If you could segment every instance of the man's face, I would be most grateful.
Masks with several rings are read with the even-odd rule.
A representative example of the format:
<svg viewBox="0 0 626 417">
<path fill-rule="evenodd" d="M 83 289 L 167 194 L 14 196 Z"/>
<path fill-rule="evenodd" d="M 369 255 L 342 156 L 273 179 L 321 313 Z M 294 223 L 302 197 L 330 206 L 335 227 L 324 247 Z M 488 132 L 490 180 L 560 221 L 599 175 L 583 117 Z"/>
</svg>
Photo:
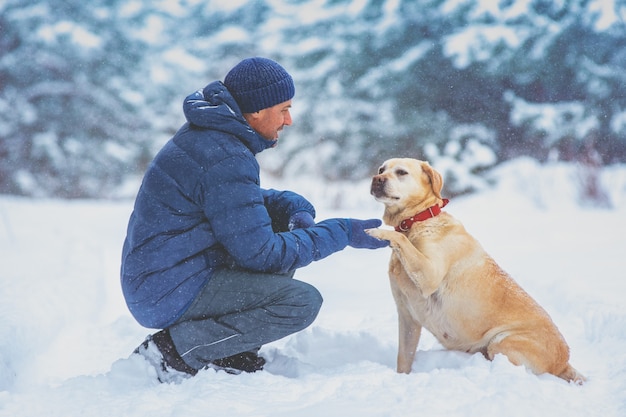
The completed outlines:
<svg viewBox="0 0 626 417">
<path fill-rule="evenodd" d="M 257 132 L 264 138 L 268 140 L 273 140 L 278 139 L 278 132 L 282 130 L 284 126 L 288 126 L 292 124 L 292 121 L 290 113 L 291 104 L 291 100 L 290 100 L 271 107 L 266 108 L 254 113 L 245 113 L 244 117 L 253 129 Z"/>
</svg>

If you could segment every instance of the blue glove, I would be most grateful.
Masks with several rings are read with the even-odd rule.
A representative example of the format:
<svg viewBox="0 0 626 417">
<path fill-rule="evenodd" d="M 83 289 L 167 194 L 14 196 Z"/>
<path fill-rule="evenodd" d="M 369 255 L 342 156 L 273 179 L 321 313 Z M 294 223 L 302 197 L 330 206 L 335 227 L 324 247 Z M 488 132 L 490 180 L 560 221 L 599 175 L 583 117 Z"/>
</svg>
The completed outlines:
<svg viewBox="0 0 626 417">
<path fill-rule="evenodd" d="M 297 229 L 307 228 L 316 225 L 312 215 L 306 211 L 298 211 L 289 218 L 288 227 L 290 231 Z"/>
<path fill-rule="evenodd" d="M 364 230 L 369 229 L 376 228 L 382 225 L 382 221 L 378 219 L 361 220 L 355 219 L 347 219 L 350 226 L 349 239 L 349 246 L 356 248 L 375 249 L 389 246 L 389 240 L 381 240 L 367 234 Z"/>
</svg>

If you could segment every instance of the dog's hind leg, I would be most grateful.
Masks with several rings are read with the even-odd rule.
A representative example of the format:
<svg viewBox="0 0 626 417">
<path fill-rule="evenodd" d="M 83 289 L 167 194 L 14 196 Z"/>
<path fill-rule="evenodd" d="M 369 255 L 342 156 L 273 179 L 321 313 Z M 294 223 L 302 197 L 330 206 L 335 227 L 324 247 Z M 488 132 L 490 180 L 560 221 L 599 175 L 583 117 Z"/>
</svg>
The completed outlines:
<svg viewBox="0 0 626 417">
<path fill-rule="evenodd" d="M 568 364 L 569 356 L 569 347 L 564 343 L 543 343 L 535 337 L 529 337 L 523 334 L 500 334 L 492 339 L 487 348 L 487 356 L 491 361 L 497 353 L 503 354 L 515 365 L 523 365 L 537 375 L 545 373 L 549 373 L 562 378 L 568 381 L 573 380 L 580 381 L 576 376 L 583 377 L 574 370 L 568 373 L 569 368 L 574 369 Z"/>
</svg>

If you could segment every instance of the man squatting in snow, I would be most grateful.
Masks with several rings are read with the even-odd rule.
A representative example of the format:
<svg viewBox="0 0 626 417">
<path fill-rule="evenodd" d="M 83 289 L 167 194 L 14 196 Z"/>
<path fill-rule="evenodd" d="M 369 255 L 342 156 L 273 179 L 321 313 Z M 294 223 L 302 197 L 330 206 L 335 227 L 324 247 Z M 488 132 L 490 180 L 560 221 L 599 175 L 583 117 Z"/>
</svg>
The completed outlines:
<svg viewBox="0 0 626 417">
<path fill-rule="evenodd" d="M 187 121 L 159 152 L 149 166 L 137 195 L 123 247 L 121 270 L 122 289 L 130 312 L 142 326 L 161 330 L 150 336 L 134 351 L 155 367 L 160 382 L 179 381 L 207 368 L 221 369 L 231 373 L 254 372 L 264 369 L 265 359 L 257 354 L 261 346 L 304 329 L 314 321 L 322 305 L 322 296 L 312 285 L 293 279 L 295 270 L 347 247 L 376 249 L 387 246 L 388 242 L 368 236 L 363 230 L 380 226 L 379 219 L 364 220 L 336 218 L 314 223 L 315 209 L 309 201 L 294 192 L 261 188 L 256 154 L 277 144 L 279 131 L 292 123 L 290 109 L 295 90 L 292 78 L 281 65 L 271 60 L 257 57 L 243 60 L 228 72 L 223 82 L 215 81 L 184 99 L 183 110 Z"/>
</svg>

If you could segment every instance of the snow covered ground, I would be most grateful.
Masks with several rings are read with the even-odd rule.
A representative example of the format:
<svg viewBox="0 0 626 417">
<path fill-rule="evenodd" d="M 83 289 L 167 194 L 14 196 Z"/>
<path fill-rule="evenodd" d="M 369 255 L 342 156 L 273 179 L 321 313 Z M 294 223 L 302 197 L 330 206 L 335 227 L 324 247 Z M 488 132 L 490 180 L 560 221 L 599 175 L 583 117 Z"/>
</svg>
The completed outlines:
<svg viewBox="0 0 626 417">
<path fill-rule="evenodd" d="M 517 161 L 498 170 L 498 185 L 475 196 L 453 199 L 446 210 L 458 217 L 493 257 L 549 312 L 571 347 L 571 363 L 589 378 L 585 386 L 575 386 L 548 375 L 536 376 L 498 356 L 492 363 L 479 356 L 443 350 L 430 334 L 424 333 L 411 375 L 399 375 L 394 372 L 396 351 L 396 316 L 386 277 L 389 249 L 374 251 L 348 249 L 299 271 L 296 276 L 319 287 L 326 301 L 317 320 L 309 329 L 263 348 L 268 364 L 265 372 L 235 376 L 207 370 L 179 385 L 158 384 L 151 369 L 139 358 L 127 358 L 148 332 L 133 321 L 122 300 L 118 275 L 120 251 L 132 202 L 54 201 L 0 197 L 0 417 L 139 416 L 399 416 L 410 415 L 435 416 L 626 416 L 626 177 L 624 168 L 605 169 L 602 179 L 613 207 L 609 209 L 577 205 L 575 168 L 556 165 L 544 169 L 528 161 Z M 369 197 L 367 182 L 348 186 L 321 187 L 313 182 L 301 181 L 284 185 L 307 196 L 318 206 L 318 217 L 380 217 L 383 209 Z"/>
</svg>

